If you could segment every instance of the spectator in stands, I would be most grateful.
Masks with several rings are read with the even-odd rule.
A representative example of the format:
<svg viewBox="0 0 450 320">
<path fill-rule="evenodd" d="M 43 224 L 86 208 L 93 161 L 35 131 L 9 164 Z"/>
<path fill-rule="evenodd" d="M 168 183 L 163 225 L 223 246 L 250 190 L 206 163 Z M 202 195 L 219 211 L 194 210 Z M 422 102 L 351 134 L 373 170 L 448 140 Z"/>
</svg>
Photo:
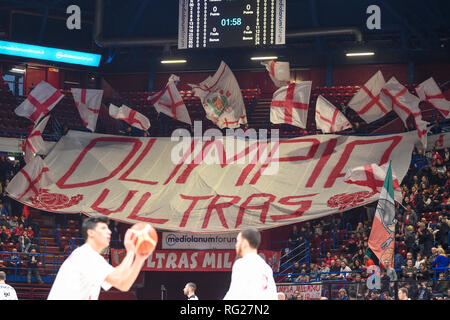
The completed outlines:
<svg viewBox="0 0 450 320">
<path fill-rule="evenodd" d="M 425 223 L 422 222 L 418 224 L 417 236 L 419 248 L 421 255 L 425 256 L 429 256 L 431 253 L 431 249 L 433 245 L 434 239 L 432 232 L 426 227 Z"/>
<path fill-rule="evenodd" d="M 348 295 L 349 295 L 351 299 L 362 300 L 363 300 L 367 293 L 367 286 L 365 280 L 363 280 L 360 273 L 356 273 L 353 283 L 347 284 L 348 290 Z"/>
<path fill-rule="evenodd" d="M 359 248 L 361 249 L 358 249 L 358 251 L 352 258 L 353 261 L 358 260 L 359 260 L 360 264 L 364 261 L 364 257 L 365 255 L 363 249 Z"/>
<path fill-rule="evenodd" d="M 5 226 L 2 226 L 2 232 L 0 234 L 0 239 L 3 243 L 7 244 L 6 243 L 12 242 L 12 233 L 10 229 Z"/>
<path fill-rule="evenodd" d="M 406 209 L 404 213 L 404 222 L 405 226 L 414 226 L 417 224 L 418 220 L 417 214 L 416 213 L 412 208 L 411 204 L 407 204 L 406 207 Z M 406 236 L 406 231 L 405 233 L 405 238 Z"/>
<path fill-rule="evenodd" d="M 405 287 L 401 287 L 400 289 L 399 287 L 398 294 L 398 300 L 411 300 L 408 296 L 408 291 Z"/>
<path fill-rule="evenodd" d="M 447 217 L 445 216 L 441 216 L 440 220 L 437 226 L 439 231 L 437 232 L 436 237 L 436 241 L 440 244 L 441 244 L 444 250 L 447 250 L 448 246 L 448 234 L 450 230 L 450 228 Z"/>
<path fill-rule="evenodd" d="M 336 279 L 338 277 L 340 270 L 340 265 L 339 265 L 335 262 L 337 261 L 333 259 L 331 260 L 330 271 L 329 279 Z"/>
<path fill-rule="evenodd" d="M 25 230 L 24 229 L 22 224 L 18 224 L 20 225 L 14 229 L 13 232 L 13 238 L 14 242 L 18 242 L 19 237 L 23 236 Z"/>
<path fill-rule="evenodd" d="M 432 277 L 433 276 L 431 271 L 428 269 L 425 263 L 421 263 L 417 272 L 417 280 L 420 281 L 429 281 Z"/>
<path fill-rule="evenodd" d="M 8 228 L 9 229 L 10 229 L 10 225 L 7 219 L 6 214 L 2 213 L 4 214 L 1 214 L 0 225 L 0 227 L 3 227 L 4 226 Z M 2 207 L 1 203 L 0 205 L 0 209 Z"/>
<path fill-rule="evenodd" d="M 402 279 L 405 281 L 413 281 L 417 280 L 417 269 L 414 267 L 413 262 L 411 259 L 408 259 L 407 261 L 407 265 L 408 266 L 400 268 L 402 269 Z"/>
<path fill-rule="evenodd" d="M 439 278 L 434 288 L 434 292 L 437 293 L 443 294 L 447 294 L 449 287 L 449 280 L 446 280 L 445 278 L 445 274 L 443 273 L 439 273 Z"/>
<path fill-rule="evenodd" d="M 325 263 L 329 266 L 331 266 L 331 262 L 332 258 L 331 252 L 327 252 L 326 255 L 326 257 L 324 259 Z"/>
<path fill-rule="evenodd" d="M 15 269 L 18 268 L 22 267 L 23 262 L 21 260 L 16 248 L 13 248 L 7 259 L 6 268 L 7 266 L 7 274 L 11 275 L 15 273 Z"/>
<path fill-rule="evenodd" d="M 324 261 L 322 261 L 322 263 L 319 272 L 320 270 L 320 278 L 323 279 L 328 279 L 329 277 L 330 268 L 326 262 Z"/>
<path fill-rule="evenodd" d="M 362 268 L 361 263 L 359 259 L 355 259 L 351 265 L 350 265 L 352 270 L 355 271 L 362 271 Z"/>
<path fill-rule="evenodd" d="M 414 265 L 415 268 L 418 269 L 420 268 L 420 265 L 426 262 L 426 261 L 425 257 L 424 259 L 421 253 L 419 253 L 421 252 L 417 253 L 416 259 Z"/>
<path fill-rule="evenodd" d="M 299 262 L 297 262 L 299 261 L 295 262 L 291 269 L 291 272 L 295 274 L 299 274 L 301 272 L 301 268 Z"/>
<path fill-rule="evenodd" d="M 22 252 L 28 252 L 30 249 L 32 243 L 30 238 L 28 237 L 28 233 L 26 232 L 25 231 L 21 237 L 20 235 L 18 239 L 19 251 Z"/>
<path fill-rule="evenodd" d="M 297 277 L 295 281 L 298 282 L 309 282 L 309 278 L 310 279 L 308 274 L 307 273 L 306 269 L 302 268 L 304 269 L 301 269 L 300 275 Z"/>
<path fill-rule="evenodd" d="M 411 281 L 407 281 L 405 284 L 405 287 L 408 291 L 408 295 L 411 300 L 415 300 L 417 299 L 418 289 L 416 282 Z"/>
<path fill-rule="evenodd" d="M 43 282 L 41 278 L 39 268 L 41 264 L 39 260 L 39 255 L 34 248 L 33 250 L 32 248 L 31 253 L 27 255 L 26 263 L 27 261 L 27 282 L 31 284 L 31 278 L 32 274 L 34 274 L 38 282 L 42 284 Z"/>
<path fill-rule="evenodd" d="M 301 236 L 300 232 L 298 229 L 297 225 L 293 225 L 293 226 L 288 238 L 289 247 L 290 249 L 294 248 L 300 244 L 299 240 Z"/>
<path fill-rule="evenodd" d="M 446 272 L 448 266 L 450 262 L 444 250 L 445 249 L 440 248 L 438 250 L 437 248 L 438 255 L 436 258 L 432 263 L 432 265 L 436 267 L 436 272 L 440 273 L 445 272 Z"/>
<path fill-rule="evenodd" d="M 417 299 L 420 300 L 431 300 L 432 296 L 432 292 L 428 286 L 428 282 L 426 281 L 421 281 L 419 286 Z"/>
<path fill-rule="evenodd" d="M 413 248 L 415 243 L 415 234 L 413 225 L 408 225 L 405 230 L 405 239 L 404 241 L 406 245 L 408 251 L 412 251 Z"/>
<path fill-rule="evenodd" d="M 339 295 L 337 300 L 349 300 L 348 293 L 347 295 L 347 290 L 343 288 L 342 287 L 339 291 Z"/>
<path fill-rule="evenodd" d="M 18 217 L 16 216 L 9 216 L 9 220 L 8 220 L 10 227 L 11 231 L 12 231 L 19 226 Z"/>
<path fill-rule="evenodd" d="M 298 300 L 299 295 L 299 291 L 297 290 L 296 289 L 292 295 L 288 300 Z"/>
<path fill-rule="evenodd" d="M 121 240 L 121 236 L 119 226 L 119 222 L 115 220 L 111 220 L 109 227 L 112 233 L 111 234 L 111 242 L 110 247 L 115 248 L 119 248 L 120 246 Z"/>
<path fill-rule="evenodd" d="M 351 273 L 343 273 L 346 272 L 351 272 L 352 270 L 349 266 L 348 267 L 344 261 L 341 261 L 340 268 L 340 272 L 342 273 L 338 276 L 343 279 L 347 279 L 347 278 L 351 277 Z"/>
<path fill-rule="evenodd" d="M 394 255 L 394 267 L 395 269 L 399 269 L 403 266 L 406 266 L 406 262 L 403 256 L 403 255 L 398 252 Z"/>
<path fill-rule="evenodd" d="M 431 262 L 435 260 L 438 256 L 439 255 L 437 251 L 437 248 L 436 247 L 432 247 L 431 250 L 431 256 L 429 257 L 429 261 Z"/>
</svg>

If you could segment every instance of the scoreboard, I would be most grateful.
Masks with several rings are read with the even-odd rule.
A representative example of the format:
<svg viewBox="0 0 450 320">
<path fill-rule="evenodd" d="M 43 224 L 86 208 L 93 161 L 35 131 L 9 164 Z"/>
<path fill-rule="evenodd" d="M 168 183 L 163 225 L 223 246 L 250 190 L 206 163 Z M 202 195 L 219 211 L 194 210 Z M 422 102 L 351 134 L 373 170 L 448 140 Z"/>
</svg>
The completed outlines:
<svg viewBox="0 0 450 320">
<path fill-rule="evenodd" d="M 179 0 L 178 49 L 208 48 L 269 46 L 285 44 L 285 32 L 286 0 Z"/>
</svg>

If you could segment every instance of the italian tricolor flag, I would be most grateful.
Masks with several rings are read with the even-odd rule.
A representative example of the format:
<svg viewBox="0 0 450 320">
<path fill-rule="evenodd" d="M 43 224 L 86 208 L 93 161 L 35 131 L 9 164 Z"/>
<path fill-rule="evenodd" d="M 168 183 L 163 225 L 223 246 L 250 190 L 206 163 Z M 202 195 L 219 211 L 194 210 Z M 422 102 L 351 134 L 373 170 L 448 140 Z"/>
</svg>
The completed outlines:
<svg viewBox="0 0 450 320">
<path fill-rule="evenodd" d="M 395 240 L 395 226 L 396 222 L 395 215 L 394 191 L 391 164 L 389 166 L 380 195 L 368 243 L 369 247 L 375 254 L 379 260 L 380 264 L 386 268 L 393 265 L 393 261 Z"/>
</svg>

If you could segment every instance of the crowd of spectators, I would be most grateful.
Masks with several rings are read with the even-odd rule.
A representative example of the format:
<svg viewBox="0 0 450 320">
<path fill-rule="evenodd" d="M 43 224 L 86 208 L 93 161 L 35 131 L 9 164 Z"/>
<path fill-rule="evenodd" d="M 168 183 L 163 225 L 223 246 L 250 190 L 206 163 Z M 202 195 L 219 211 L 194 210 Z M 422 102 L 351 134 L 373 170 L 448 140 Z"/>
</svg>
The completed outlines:
<svg viewBox="0 0 450 320">
<path fill-rule="evenodd" d="M 303 283 L 307 282 L 338 283 L 347 280 L 343 285 L 323 286 L 334 291 L 336 299 L 342 300 L 349 299 L 395 299 L 398 287 L 406 288 L 410 299 L 426 300 L 435 299 L 450 299 L 450 276 L 448 252 L 448 243 L 450 224 L 448 217 L 450 177 L 450 151 L 446 148 L 439 151 L 433 149 L 428 152 L 415 149 L 412 156 L 411 165 L 401 185 L 403 202 L 396 205 L 395 255 L 393 268 L 385 268 L 369 248 L 368 244 L 376 203 L 354 210 L 299 224 L 293 226 L 288 238 L 288 246 L 281 261 L 281 266 L 291 266 L 283 270 L 286 275 L 285 281 Z M 371 265 L 380 266 L 380 289 L 369 290 L 366 282 L 368 277 L 372 275 Z M 295 260 L 301 257 L 296 251 L 297 246 L 305 241 L 310 245 L 310 252 L 320 249 L 320 256 L 311 255 L 301 262 Z M 323 250 L 323 244 L 327 238 L 332 240 L 332 249 Z M 336 237 L 342 229 L 346 230 L 344 238 Z"/>
<path fill-rule="evenodd" d="M 38 238 L 39 226 L 32 221 L 32 216 L 23 214 L 24 206 L 10 198 L 6 196 L 6 189 L 11 179 L 24 165 L 22 158 L 12 161 L 5 155 L 0 155 L 0 190 L 1 194 L 0 199 L 0 253 L 4 253 L 8 252 L 8 254 L 2 254 L 3 259 L 0 263 L 0 268 L 9 275 L 16 274 L 18 270 L 21 271 L 26 270 L 28 284 L 31 282 L 31 276 L 34 274 L 39 283 L 43 283 L 40 274 L 39 269 L 42 265 L 40 259 Z"/>
</svg>

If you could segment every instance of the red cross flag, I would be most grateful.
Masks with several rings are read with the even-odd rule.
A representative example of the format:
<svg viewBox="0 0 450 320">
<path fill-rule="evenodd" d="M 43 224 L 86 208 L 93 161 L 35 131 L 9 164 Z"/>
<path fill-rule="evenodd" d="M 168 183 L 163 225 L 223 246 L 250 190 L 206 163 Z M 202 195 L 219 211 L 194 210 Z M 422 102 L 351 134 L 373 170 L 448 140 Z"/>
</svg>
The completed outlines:
<svg viewBox="0 0 450 320">
<path fill-rule="evenodd" d="M 231 69 L 222 61 L 219 68 L 213 76 L 210 76 L 199 84 L 189 84 L 195 96 L 199 97 L 205 110 L 207 118 L 220 128 L 238 128 L 242 124 L 247 124 L 246 111 L 240 87 Z"/>
<path fill-rule="evenodd" d="M 262 65 L 264 65 L 269 73 L 270 78 L 271 78 L 275 85 L 275 86 L 280 87 L 287 85 L 290 81 L 290 67 L 289 62 L 276 62 L 272 60 L 270 61 L 261 62 Z"/>
<path fill-rule="evenodd" d="M 86 128 L 87 128 L 93 132 L 95 132 L 96 126 L 97 121 L 100 110 L 101 102 L 103 94 L 103 90 L 89 89 L 72 88 L 71 91 L 77 108 L 79 112 L 81 118 Z"/>
<path fill-rule="evenodd" d="M 42 133 L 44 132 L 45 128 L 50 117 L 50 115 L 48 115 L 39 122 L 33 129 L 27 138 L 24 145 L 23 145 L 22 149 L 24 153 L 24 159 L 27 164 L 33 159 L 34 155 L 43 150 L 45 150 L 46 146 L 44 141 L 42 137 Z"/>
<path fill-rule="evenodd" d="M 54 180 L 51 175 L 48 168 L 40 156 L 36 156 L 29 163 L 16 174 L 10 182 L 6 190 L 8 194 L 19 200 L 28 201 L 30 197 L 37 195 L 40 191 L 42 189 L 52 184 Z"/>
<path fill-rule="evenodd" d="M 316 106 L 316 112 L 315 116 L 316 124 L 317 128 L 322 130 L 323 133 L 328 133 L 339 132 L 352 127 L 352 126 L 345 116 L 326 99 L 323 96 L 319 95 L 317 99 Z"/>
<path fill-rule="evenodd" d="M 284 123 L 303 128 L 306 128 L 308 108 L 312 82 L 310 81 L 305 81 L 298 83 L 291 83 L 287 86 L 281 87 L 274 93 L 270 108 L 270 121 L 275 124 Z"/>
<path fill-rule="evenodd" d="M 381 99 L 385 105 L 390 105 L 392 110 L 402 119 L 403 123 L 407 126 L 407 119 L 411 114 L 414 118 L 414 119 L 418 133 L 418 136 L 423 145 L 426 149 L 427 131 L 427 122 L 423 121 L 419 107 L 420 99 L 409 92 L 406 87 L 400 84 L 395 77 L 392 77 L 385 85 L 381 91 L 380 95 Z"/>
<path fill-rule="evenodd" d="M 374 164 L 352 168 L 348 170 L 344 178 L 344 182 L 355 185 L 367 187 L 371 189 L 373 193 L 377 193 L 381 192 L 388 169 L 390 163 L 386 163 L 381 166 Z M 399 182 L 397 178 L 393 172 L 394 197 L 397 202 L 402 203 L 402 194 Z"/>
<path fill-rule="evenodd" d="M 145 131 L 150 128 L 150 122 L 148 118 L 142 114 L 124 105 L 123 104 L 120 108 L 110 103 L 109 110 L 109 115 L 113 118 L 117 120 L 122 120 L 126 122 L 132 126 Z"/>
<path fill-rule="evenodd" d="M 353 97 L 347 105 L 354 110 L 365 122 L 369 123 L 379 119 L 391 111 L 391 108 L 382 101 L 380 99 L 380 93 L 385 84 L 385 81 L 381 71 L 379 71 L 369 79 Z"/>
<path fill-rule="evenodd" d="M 148 98 L 154 106 L 158 113 L 163 113 L 175 119 L 185 123 L 192 125 L 190 117 L 185 104 L 178 90 L 177 89 L 176 84 L 178 77 L 172 75 L 169 80 L 166 86 L 163 90 L 152 96 L 148 97 Z"/>
<path fill-rule="evenodd" d="M 439 87 L 432 77 L 417 86 L 415 89 L 421 101 L 427 101 L 435 108 L 446 118 L 450 118 L 450 101 L 446 100 L 446 99 Z"/>
<path fill-rule="evenodd" d="M 41 81 L 29 94 L 26 100 L 25 100 L 15 109 L 15 113 L 20 116 L 30 119 L 32 122 L 36 123 L 44 116 L 55 107 L 56 104 L 62 99 L 64 95 L 57 89 L 52 86 L 45 81 Z"/>
</svg>

